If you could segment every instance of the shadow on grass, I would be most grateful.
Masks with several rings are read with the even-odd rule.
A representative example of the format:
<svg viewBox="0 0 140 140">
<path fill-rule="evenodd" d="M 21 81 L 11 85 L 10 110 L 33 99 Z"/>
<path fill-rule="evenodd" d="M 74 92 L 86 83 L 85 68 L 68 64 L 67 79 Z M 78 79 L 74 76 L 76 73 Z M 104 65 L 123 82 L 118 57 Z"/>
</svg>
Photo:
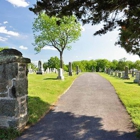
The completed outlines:
<svg viewBox="0 0 140 140">
<path fill-rule="evenodd" d="M 130 84 L 137 84 L 139 83 L 129 82 L 125 82 L 123 83 Z"/>
<path fill-rule="evenodd" d="M 98 117 L 81 115 L 76 115 L 70 112 L 58 112 L 52 111 L 46 115 L 42 120 L 35 125 L 24 131 L 21 137 L 20 137 L 15 140 L 138 140 L 135 136 L 135 132 L 120 132 L 117 130 L 111 130 L 111 131 L 103 129 L 102 124 L 102 118 Z"/>
<path fill-rule="evenodd" d="M 123 83 L 130 84 L 136 84 L 133 82 L 125 82 Z"/>
<path fill-rule="evenodd" d="M 46 111 L 48 111 L 51 105 L 50 104 L 43 101 L 38 97 L 36 97 L 28 96 L 28 110 L 29 118 L 28 125 L 29 125 L 36 123 L 42 116 L 44 116 Z"/>
<path fill-rule="evenodd" d="M 42 80 L 59 80 L 56 78 L 45 78 Z"/>
</svg>

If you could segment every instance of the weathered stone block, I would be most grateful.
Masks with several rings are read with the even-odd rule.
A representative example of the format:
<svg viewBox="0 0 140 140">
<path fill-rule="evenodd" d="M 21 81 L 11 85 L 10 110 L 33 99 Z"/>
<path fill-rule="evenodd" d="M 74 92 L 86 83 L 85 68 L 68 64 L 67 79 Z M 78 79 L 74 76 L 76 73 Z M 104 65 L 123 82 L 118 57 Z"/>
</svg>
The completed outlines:
<svg viewBox="0 0 140 140">
<path fill-rule="evenodd" d="M 25 78 L 26 74 L 27 73 L 21 73 L 21 71 L 18 75 L 18 78 L 22 79 Z"/>
<path fill-rule="evenodd" d="M 21 103 L 20 107 L 21 106 L 20 110 L 20 114 L 25 114 L 27 111 L 27 103 L 25 101 L 24 103 Z"/>
<path fill-rule="evenodd" d="M 0 93 L 5 93 L 7 90 L 6 86 L 8 85 L 8 81 L 4 80 L 5 79 L 0 79 Z"/>
<path fill-rule="evenodd" d="M 7 117 L 17 116 L 17 115 L 19 112 L 18 104 L 17 100 L 13 99 L 0 99 L 0 116 L 9 116 Z"/>
<path fill-rule="evenodd" d="M 16 87 L 15 85 L 16 91 L 16 97 L 20 97 L 28 94 L 28 83 L 27 79 L 23 79 L 21 80 L 17 80 L 16 83 Z M 23 89 L 23 87 L 24 87 L 24 88 Z"/>
</svg>

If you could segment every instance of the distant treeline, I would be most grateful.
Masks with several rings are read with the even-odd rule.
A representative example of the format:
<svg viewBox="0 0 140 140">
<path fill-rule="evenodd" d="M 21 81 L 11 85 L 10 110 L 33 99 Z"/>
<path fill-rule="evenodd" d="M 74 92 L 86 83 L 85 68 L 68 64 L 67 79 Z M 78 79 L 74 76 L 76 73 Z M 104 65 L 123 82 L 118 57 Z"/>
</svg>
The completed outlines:
<svg viewBox="0 0 140 140">
<path fill-rule="evenodd" d="M 74 61 L 72 63 L 72 67 L 73 71 L 76 71 L 76 66 L 78 65 L 80 70 L 83 72 L 88 72 L 97 71 L 97 73 L 100 69 L 100 71 L 104 71 L 104 70 L 109 68 L 113 70 L 118 70 L 123 71 L 126 65 L 127 67 L 128 65 L 129 69 L 136 69 L 140 70 L 140 60 L 134 61 L 136 62 L 131 61 L 127 61 L 126 58 L 121 58 L 123 59 L 110 61 L 106 59 L 89 60 L 88 62 L 88 60 Z M 48 61 L 43 63 L 43 67 L 45 71 L 48 68 L 54 68 L 58 69 L 60 66 L 59 58 L 55 56 L 56 57 L 51 57 Z M 32 69 L 36 70 L 38 69 L 37 66 L 32 63 L 30 64 Z M 66 71 L 68 71 L 69 65 L 68 67 L 68 63 L 67 65 L 63 64 L 63 69 Z"/>
<path fill-rule="evenodd" d="M 100 71 L 104 71 L 105 69 L 110 68 L 113 70 L 118 70 L 123 71 L 126 65 L 127 67 L 128 65 L 129 69 L 136 69 L 140 70 L 140 60 L 134 61 L 136 62 L 128 61 L 125 59 L 127 58 L 123 58 L 119 60 L 108 61 L 110 60 L 104 59 L 90 60 L 74 61 L 72 64 L 74 72 L 76 69 L 77 64 L 81 70 L 81 71 L 86 72 L 97 71 L 97 73 L 100 69 Z M 68 68 L 68 65 L 67 66 Z"/>
</svg>

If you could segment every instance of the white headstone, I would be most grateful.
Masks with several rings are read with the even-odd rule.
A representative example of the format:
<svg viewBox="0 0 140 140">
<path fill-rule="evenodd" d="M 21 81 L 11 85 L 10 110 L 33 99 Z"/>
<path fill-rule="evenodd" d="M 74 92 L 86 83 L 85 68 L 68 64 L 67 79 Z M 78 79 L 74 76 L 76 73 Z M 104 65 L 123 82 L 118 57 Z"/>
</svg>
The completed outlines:
<svg viewBox="0 0 140 140">
<path fill-rule="evenodd" d="M 64 80 L 63 71 L 62 67 L 61 69 L 60 67 L 58 70 L 58 77 L 57 78 L 61 80 Z"/>
</svg>

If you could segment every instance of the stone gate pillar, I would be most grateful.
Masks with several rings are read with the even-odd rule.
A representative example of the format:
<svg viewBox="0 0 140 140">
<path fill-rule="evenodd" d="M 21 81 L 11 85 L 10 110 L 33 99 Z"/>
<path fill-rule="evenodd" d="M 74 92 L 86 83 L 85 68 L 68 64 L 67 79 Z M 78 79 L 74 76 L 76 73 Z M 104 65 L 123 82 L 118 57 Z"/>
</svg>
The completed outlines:
<svg viewBox="0 0 140 140">
<path fill-rule="evenodd" d="M 7 128 L 12 127 L 19 130 L 23 128 L 26 124 L 28 120 L 27 102 L 28 86 L 27 74 L 28 72 L 27 68 L 27 64 L 30 63 L 30 59 L 22 57 L 22 53 L 17 50 L 13 49 L 6 49 L 0 52 L 0 128 Z"/>
</svg>

